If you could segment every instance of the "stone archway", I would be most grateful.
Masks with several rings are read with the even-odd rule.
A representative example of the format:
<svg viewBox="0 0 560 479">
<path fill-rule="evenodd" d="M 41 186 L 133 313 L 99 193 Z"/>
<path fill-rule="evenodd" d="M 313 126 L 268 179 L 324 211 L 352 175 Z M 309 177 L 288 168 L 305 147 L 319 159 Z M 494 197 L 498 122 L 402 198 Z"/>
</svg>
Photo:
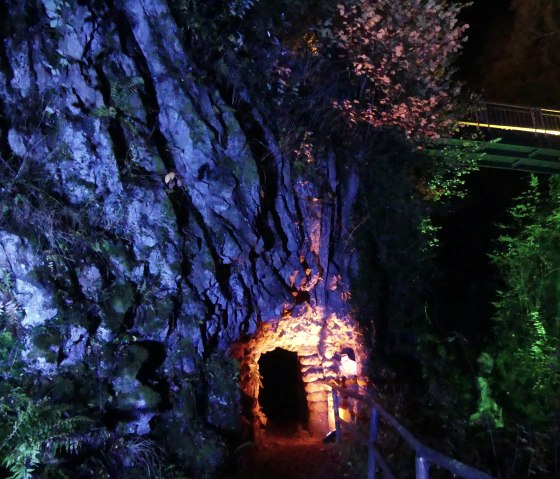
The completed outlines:
<svg viewBox="0 0 560 479">
<path fill-rule="evenodd" d="M 349 316 L 340 317 L 332 313 L 327 315 L 321 308 L 308 307 L 306 312 L 296 317 L 289 316 L 275 321 L 261 323 L 251 338 L 247 341 L 235 344 L 231 349 L 232 355 L 240 361 L 240 382 L 243 393 L 250 399 L 254 433 L 258 434 L 259 430 L 266 428 L 267 418 L 259 401 L 259 393 L 262 386 L 259 368 L 259 360 L 262 355 L 279 348 L 296 353 L 301 370 L 309 413 L 308 422 L 310 432 L 314 434 L 324 434 L 334 427 L 334 419 L 332 399 L 328 382 L 339 379 L 341 375 L 340 357 L 343 350 L 352 350 L 356 361 L 357 377 L 362 376 L 367 356 L 363 343 L 363 337 L 354 319 Z"/>
</svg>

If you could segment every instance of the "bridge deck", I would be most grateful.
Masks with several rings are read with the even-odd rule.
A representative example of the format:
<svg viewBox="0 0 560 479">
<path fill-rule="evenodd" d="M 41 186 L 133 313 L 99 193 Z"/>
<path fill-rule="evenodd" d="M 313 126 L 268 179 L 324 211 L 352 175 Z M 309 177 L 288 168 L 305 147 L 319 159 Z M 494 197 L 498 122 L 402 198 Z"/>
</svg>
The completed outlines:
<svg viewBox="0 0 560 479">
<path fill-rule="evenodd" d="M 488 167 L 506 169 L 536 173 L 553 174 L 560 174 L 560 150 L 527 146 L 491 142 L 454 139 L 441 139 L 428 149 L 429 154 L 436 156 L 443 156 L 445 146 L 460 149 L 461 153 L 474 160 L 482 167 Z"/>
<path fill-rule="evenodd" d="M 488 167 L 535 173 L 552 174 L 560 174 L 560 110 L 527 107 L 494 103 L 487 103 L 480 109 L 458 123 L 463 126 L 475 127 L 479 130 L 503 130 L 504 142 L 483 140 L 443 139 L 435 142 L 428 149 L 428 153 L 434 156 L 445 156 L 444 149 L 450 147 L 460 150 L 463 155 L 473 159 L 482 167 Z"/>
</svg>

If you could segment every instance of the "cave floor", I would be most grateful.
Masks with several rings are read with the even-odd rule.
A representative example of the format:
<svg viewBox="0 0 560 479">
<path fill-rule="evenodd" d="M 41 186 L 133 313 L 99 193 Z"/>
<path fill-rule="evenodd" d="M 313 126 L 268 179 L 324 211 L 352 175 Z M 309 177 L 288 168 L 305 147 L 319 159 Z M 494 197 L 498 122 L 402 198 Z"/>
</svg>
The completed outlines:
<svg viewBox="0 0 560 479">
<path fill-rule="evenodd" d="M 353 464 L 348 451 L 344 452 L 340 446 L 334 443 L 324 444 L 321 437 L 312 437 L 305 431 L 300 431 L 290 436 L 278 432 L 266 433 L 263 437 L 262 444 L 246 452 L 238 479 L 355 479 L 359 476 L 355 473 L 358 464 Z"/>
</svg>

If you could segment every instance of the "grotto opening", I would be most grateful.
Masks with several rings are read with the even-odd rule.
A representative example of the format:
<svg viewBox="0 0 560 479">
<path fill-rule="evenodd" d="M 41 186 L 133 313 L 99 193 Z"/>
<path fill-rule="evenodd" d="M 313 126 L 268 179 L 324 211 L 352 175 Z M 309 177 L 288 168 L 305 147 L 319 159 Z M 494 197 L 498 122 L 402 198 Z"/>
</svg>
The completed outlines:
<svg viewBox="0 0 560 479">
<path fill-rule="evenodd" d="M 349 315 L 344 316 L 326 311 L 322 308 L 309 306 L 295 316 L 289 315 L 277 320 L 260 323 L 251 337 L 232 346 L 229 353 L 240 362 L 240 384 L 242 392 L 245 418 L 250 425 L 251 430 L 257 439 L 266 431 L 270 421 L 272 428 L 283 420 L 304 426 L 314 435 L 323 435 L 334 428 L 334 412 L 330 385 L 330 381 L 339 381 L 348 373 L 345 369 L 344 358 L 356 359 L 351 371 L 357 392 L 364 393 L 366 385 L 364 374 L 367 355 L 363 342 L 362 334 L 355 320 Z M 270 379 L 271 375 L 301 375 L 304 393 L 291 392 L 292 398 L 285 397 L 274 399 L 280 403 L 273 406 L 269 401 L 267 389 L 274 391 L 277 385 L 270 385 L 282 378 Z M 289 403 L 294 411 L 282 411 Z M 286 397 L 289 389 L 277 393 Z M 276 365 L 269 365 L 274 361 L 281 361 Z M 345 411 L 339 411 L 346 418 Z M 302 395 L 301 403 L 297 398 Z"/>
<path fill-rule="evenodd" d="M 259 392 L 261 407 L 268 420 L 267 430 L 273 429 L 278 432 L 293 433 L 300 427 L 307 429 L 309 416 L 305 390 L 298 358 L 296 353 L 281 348 L 277 348 L 262 355 L 259 361 L 259 368 L 262 379 L 262 386 Z"/>
</svg>

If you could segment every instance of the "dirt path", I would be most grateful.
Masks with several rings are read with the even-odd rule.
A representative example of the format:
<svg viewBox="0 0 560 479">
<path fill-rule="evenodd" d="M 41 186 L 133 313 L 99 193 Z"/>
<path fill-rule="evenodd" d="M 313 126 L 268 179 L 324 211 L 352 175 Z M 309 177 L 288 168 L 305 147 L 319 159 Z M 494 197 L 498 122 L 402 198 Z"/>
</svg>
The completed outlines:
<svg viewBox="0 0 560 479">
<path fill-rule="evenodd" d="M 317 437 L 311 437 L 306 433 L 299 433 L 292 437 L 268 434 L 262 445 L 248 452 L 246 457 L 245 466 L 237 479 L 356 479 L 354 473 L 349 466 L 344 464 L 338 445 L 332 443 L 323 444 L 322 439 Z"/>
</svg>

